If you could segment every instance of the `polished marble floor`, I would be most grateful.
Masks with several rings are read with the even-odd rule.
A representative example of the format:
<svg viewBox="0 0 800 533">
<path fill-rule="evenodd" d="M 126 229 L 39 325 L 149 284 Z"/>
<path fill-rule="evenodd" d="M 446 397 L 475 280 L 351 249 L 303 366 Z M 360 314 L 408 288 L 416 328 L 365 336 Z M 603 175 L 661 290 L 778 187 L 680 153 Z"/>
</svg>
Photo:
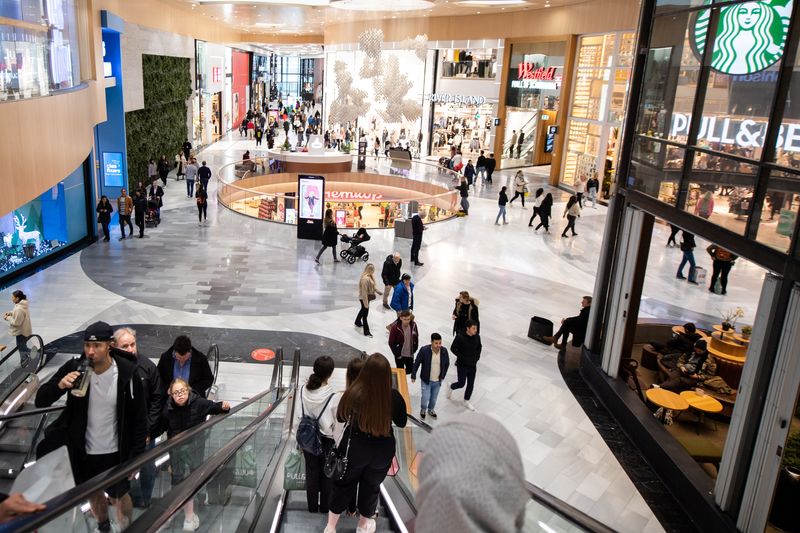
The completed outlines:
<svg viewBox="0 0 800 533">
<path fill-rule="evenodd" d="M 516 204 L 509 209 L 509 225 L 494 226 L 497 190 L 514 172 L 496 172 L 494 185 L 479 188 L 471 200 L 470 216 L 432 225 L 426 233 L 420 256 L 425 266 L 408 269 L 417 281 L 415 312 L 423 340 L 436 330 L 451 342 L 453 299 L 464 289 L 480 300 L 483 349 L 473 401 L 478 410 L 499 418 L 516 436 L 522 453 L 527 479 L 622 532 L 661 531 L 662 527 L 566 385 L 558 368 L 556 351 L 526 338 L 529 317 L 538 314 L 554 319 L 576 314 L 582 295 L 592 293 L 605 220 L 605 207 L 585 209 L 577 224 L 578 237 L 561 239 L 565 196 L 556 190 L 552 234 L 536 234 L 527 225 L 531 211 Z M 384 327 L 395 315 L 373 303 L 369 318 L 375 338 L 366 338 L 352 325 L 357 311 L 356 283 L 363 265 L 332 264 L 328 254 L 317 267 L 312 260 L 319 243 L 296 240 L 294 227 L 249 219 L 219 206 L 215 198 L 216 184 L 212 182 L 208 224 L 199 226 L 193 200 L 186 197 L 185 184 L 169 179 L 161 226 L 146 232 L 147 238 L 118 241 L 119 229 L 114 227 L 111 243 L 100 242 L 0 293 L 5 302 L 17 287 L 29 294 L 34 330 L 48 342 L 81 329 L 99 318 L 115 324 L 126 323 L 311 333 L 340 341 L 358 350 L 388 352 Z M 731 306 L 743 306 L 746 321 L 752 320 L 764 271 L 740 259 L 733 269 L 727 297 L 719 296 L 674 278 L 681 252 L 664 246 L 669 231 L 657 224 L 652 246 L 641 317 L 661 315 L 708 320 Z M 245 149 L 255 150 L 254 142 L 234 136 L 209 147 L 200 155 L 213 169 L 239 158 Z M 383 257 L 397 249 L 408 262 L 410 241 L 395 238 L 392 230 L 375 230 L 369 248 L 379 269 Z M 229 391 L 233 400 L 248 393 L 236 381 L 248 371 L 232 361 L 220 370 L 221 396 Z M 463 410 L 462 405 L 440 398 L 440 421 Z M 711 262 L 699 251 L 708 243 L 698 242 L 698 262 L 709 268 Z M 535 172 L 525 172 L 533 186 L 546 181 Z M 412 386 L 412 402 L 418 407 L 419 384 Z"/>
</svg>

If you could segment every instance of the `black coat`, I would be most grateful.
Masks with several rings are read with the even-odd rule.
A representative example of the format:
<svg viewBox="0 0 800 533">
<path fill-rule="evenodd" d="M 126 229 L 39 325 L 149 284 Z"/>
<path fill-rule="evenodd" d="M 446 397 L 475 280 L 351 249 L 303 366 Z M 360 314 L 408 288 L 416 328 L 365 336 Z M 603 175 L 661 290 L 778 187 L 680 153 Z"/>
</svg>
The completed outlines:
<svg viewBox="0 0 800 533">
<path fill-rule="evenodd" d="M 542 219 L 547 219 L 551 217 L 552 204 L 552 200 L 548 200 L 545 198 L 539 208 L 539 214 Z"/>
<path fill-rule="evenodd" d="M 212 415 L 221 414 L 225 412 L 222 407 L 222 402 L 214 402 L 200 396 L 193 391 L 190 391 L 188 401 L 184 406 L 180 406 L 175 403 L 173 399 L 168 400 L 162 412 L 163 420 L 163 424 L 166 429 L 168 438 L 170 438 L 185 430 L 203 423 L 208 415 Z"/>
<path fill-rule="evenodd" d="M 508 202 L 508 197 L 506 193 L 506 192 L 501 190 L 499 194 L 498 203 L 499 206 L 505 206 Z"/>
<path fill-rule="evenodd" d="M 476 366 L 481 354 L 482 349 L 482 345 L 479 334 L 470 336 L 463 333 L 458 333 L 453 342 L 450 349 L 456 357 L 456 366 Z"/>
<path fill-rule="evenodd" d="M 337 245 L 339 232 L 336 225 L 334 221 L 332 221 L 325 226 L 324 231 L 322 237 L 322 244 L 325 246 L 332 247 Z"/>
<path fill-rule="evenodd" d="M 460 298 L 457 298 L 455 302 L 455 306 L 452 314 L 456 316 L 454 323 L 453 334 L 461 333 L 465 332 L 466 326 L 466 322 L 469 320 L 473 320 L 479 323 L 479 311 L 477 302 L 474 299 L 470 298 L 470 303 L 466 304 L 461 303 Z M 480 325 L 478 325 L 478 333 L 480 330 Z"/>
<path fill-rule="evenodd" d="M 148 358 L 140 354 L 134 357 L 137 364 L 136 377 L 140 381 L 147 408 L 147 431 L 151 439 L 155 438 L 163 432 L 160 425 L 160 420 L 165 401 L 165 396 L 158 370 L 155 364 Z M 122 350 L 116 348 L 112 348 L 111 353 L 122 357 L 131 358 L 131 354 Z"/>
<path fill-rule="evenodd" d="M 147 207 L 147 199 L 143 196 L 133 196 L 134 213 L 137 218 L 143 217 L 146 211 Z"/>
<path fill-rule="evenodd" d="M 412 234 L 415 236 L 421 237 L 424 230 L 424 225 L 421 218 L 417 213 L 412 218 Z"/>
<path fill-rule="evenodd" d="M 400 283 L 402 263 L 402 258 L 396 265 L 394 262 L 393 255 L 388 255 L 383 265 L 381 275 L 384 285 L 388 285 L 395 286 Z"/>
<path fill-rule="evenodd" d="M 488 173 L 492 173 L 494 170 L 496 166 L 496 159 L 494 158 L 488 158 L 486 161 L 485 167 L 486 167 Z"/>
<path fill-rule="evenodd" d="M 694 235 L 690 233 L 684 231 L 682 235 L 682 240 L 680 246 L 681 251 L 687 252 L 691 252 L 696 246 Z"/>
<path fill-rule="evenodd" d="M 213 383 L 214 377 L 207 358 L 200 351 L 193 347 L 190 361 L 189 384 L 192 389 L 205 399 L 208 390 Z M 157 366 L 160 376 L 163 390 L 165 394 L 174 378 L 174 367 L 173 346 L 163 353 L 160 358 Z"/>
<path fill-rule="evenodd" d="M 113 208 L 109 202 L 105 204 L 99 202 L 96 208 L 98 222 L 105 224 L 109 223 L 111 218 L 111 213 L 113 212 Z"/>
<path fill-rule="evenodd" d="M 578 316 L 566 318 L 563 325 L 569 328 L 573 335 L 572 345 L 577 347 L 582 345 L 585 339 L 586 332 L 588 325 L 590 310 L 590 306 L 581 308 Z"/>
<path fill-rule="evenodd" d="M 86 355 L 82 355 L 67 362 L 59 368 L 53 376 L 38 389 L 35 400 L 35 406 L 39 408 L 50 406 L 66 394 L 66 407 L 59 417 L 46 430 L 46 438 L 36 450 L 39 457 L 66 444 L 73 466 L 86 459 L 86 434 L 91 386 L 85 396 L 81 398 L 68 393 L 68 389 L 61 390 L 57 385 L 68 373 L 78 370 Z M 137 374 L 137 365 L 131 356 L 118 353 L 111 355 L 118 369 L 116 414 L 117 420 L 118 448 L 121 463 L 144 451 L 147 432 L 147 414 L 146 396 L 141 379 L 134 379 Z"/>
</svg>

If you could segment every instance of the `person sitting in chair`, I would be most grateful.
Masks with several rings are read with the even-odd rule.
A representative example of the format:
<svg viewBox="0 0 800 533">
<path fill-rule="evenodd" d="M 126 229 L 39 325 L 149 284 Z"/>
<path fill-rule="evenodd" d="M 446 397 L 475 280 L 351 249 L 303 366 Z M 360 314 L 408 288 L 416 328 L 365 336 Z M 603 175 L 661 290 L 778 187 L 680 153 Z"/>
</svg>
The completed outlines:
<svg viewBox="0 0 800 533">
<path fill-rule="evenodd" d="M 661 365 L 666 368 L 667 378 L 656 386 L 677 392 L 690 389 L 716 375 L 717 364 L 714 358 L 708 354 L 707 341 L 700 339 L 695 342 L 692 350 L 685 353 L 673 353 L 662 356 Z"/>
<path fill-rule="evenodd" d="M 679 333 L 674 333 L 671 339 L 663 343 L 655 341 L 650 342 L 657 352 L 664 354 L 673 353 L 686 353 L 690 351 L 698 340 L 702 338 L 697 331 L 694 323 L 689 322 L 683 325 L 683 332 Z"/>
</svg>

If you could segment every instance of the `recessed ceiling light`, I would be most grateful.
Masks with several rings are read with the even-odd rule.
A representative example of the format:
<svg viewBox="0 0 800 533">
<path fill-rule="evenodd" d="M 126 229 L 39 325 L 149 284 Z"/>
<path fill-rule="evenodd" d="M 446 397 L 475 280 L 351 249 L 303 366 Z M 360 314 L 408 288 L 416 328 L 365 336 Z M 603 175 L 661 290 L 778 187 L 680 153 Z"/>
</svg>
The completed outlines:
<svg viewBox="0 0 800 533">
<path fill-rule="evenodd" d="M 430 0 L 405 0 L 401 3 L 399 2 L 394 5 L 387 3 L 377 3 L 373 0 L 330 0 L 330 6 L 339 9 L 359 11 L 410 11 L 427 9 L 433 7 L 433 2 Z"/>
<path fill-rule="evenodd" d="M 512 5 L 522 5 L 527 4 L 527 0 L 460 0 L 455 3 L 462 5 L 474 6 L 489 7 L 496 7 Z"/>
</svg>

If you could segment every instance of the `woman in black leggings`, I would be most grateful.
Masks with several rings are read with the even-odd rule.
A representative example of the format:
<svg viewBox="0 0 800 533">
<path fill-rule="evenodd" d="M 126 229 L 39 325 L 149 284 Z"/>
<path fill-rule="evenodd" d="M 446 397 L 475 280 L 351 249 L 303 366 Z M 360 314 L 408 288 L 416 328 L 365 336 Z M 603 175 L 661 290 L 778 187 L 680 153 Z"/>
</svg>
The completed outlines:
<svg viewBox="0 0 800 533">
<path fill-rule="evenodd" d="M 539 225 L 534 229 L 537 233 L 539 228 L 544 227 L 546 232 L 549 233 L 549 220 L 551 216 L 551 213 L 553 201 L 552 194 L 547 192 L 539 207 L 538 212 L 540 219 Z"/>
<path fill-rule="evenodd" d="M 201 225 L 205 219 L 207 221 L 207 204 L 208 196 L 204 188 L 201 183 L 198 183 L 196 189 L 195 197 L 197 202 L 199 223 Z"/>
</svg>

